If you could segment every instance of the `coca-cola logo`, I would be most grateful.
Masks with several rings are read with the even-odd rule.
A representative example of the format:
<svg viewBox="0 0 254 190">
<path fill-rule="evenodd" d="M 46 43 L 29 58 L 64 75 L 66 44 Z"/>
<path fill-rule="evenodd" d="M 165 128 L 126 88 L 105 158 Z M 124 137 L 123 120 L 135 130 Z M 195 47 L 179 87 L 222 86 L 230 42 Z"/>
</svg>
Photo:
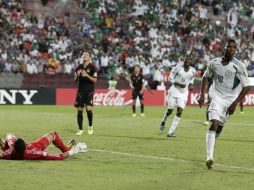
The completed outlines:
<svg viewBox="0 0 254 190">
<path fill-rule="evenodd" d="M 94 94 L 94 98 L 93 100 L 95 105 L 110 106 L 119 106 L 126 105 L 124 104 L 128 101 L 126 95 L 127 91 L 125 90 L 110 90 L 106 92 L 97 92 Z"/>
</svg>

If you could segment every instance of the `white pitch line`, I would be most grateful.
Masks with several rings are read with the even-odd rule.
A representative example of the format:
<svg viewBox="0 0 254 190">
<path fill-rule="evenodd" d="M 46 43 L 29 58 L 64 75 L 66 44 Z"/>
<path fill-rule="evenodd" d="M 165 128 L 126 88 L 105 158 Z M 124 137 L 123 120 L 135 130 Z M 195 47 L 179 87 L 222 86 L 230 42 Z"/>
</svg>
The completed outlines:
<svg viewBox="0 0 254 190">
<path fill-rule="evenodd" d="M 171 161 L 185 163 L 195 164 L 198 162 L 194 162 L 189 160 L 177 159 L 168 157 L 164 157 L 148 156 L 140 154 L 135 154 L 120 152 L 106 150 L 96 149 L 89 149 L 89 151 L 99 152 L 103 152 L 112 154 L 121 155 L 132 157 L 136 157 L 143 158 L 151 159 L 162 160 Z M 216 166 L 226 168 L 241 170 L 244 170 L 254 172 L 254 168 L 237 166 L 232 165 L 214 164 L 214 166 Z"/>
</svg>

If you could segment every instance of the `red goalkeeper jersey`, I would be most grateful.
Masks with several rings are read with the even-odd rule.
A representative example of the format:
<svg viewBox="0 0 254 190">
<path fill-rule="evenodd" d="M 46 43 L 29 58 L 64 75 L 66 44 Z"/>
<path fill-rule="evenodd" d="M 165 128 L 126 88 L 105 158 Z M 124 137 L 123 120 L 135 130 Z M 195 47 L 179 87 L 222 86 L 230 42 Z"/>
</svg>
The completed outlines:
<svg viewBox="0 0 254 190">
<path fill-rule="evenodd" d="M 46 151 L 32 150 L 26 150 L 24 156 L 24 160 L 63 160 L 64 158 L 63 154 L 52 154 Z M 12 158 L 11 156 L 13 149 L 9 149 L 5 151 L 4 152 L 2 157 L 0 157 L 0 159 L 2 159 L 11 160 Z"/>
<path fill-rule="evenodd" d="M 43 137 L 38 140 L 32 143 L 27 144 L 24 156 L 25 161 L 26 160 L 63 160 L 64 158 L 63 153 L 59 154 L 52 154 L 46 151 L 47 148 L 49 144 L 48 139 L 44 137 Z M 1 159 L 11 160 L 12 158 L 11 153 L 12 155 L 13 149 L 14 148 L 10 148 L 4 151 L 2 156 L 0 156 L 0 160 Z"/>
</svg>

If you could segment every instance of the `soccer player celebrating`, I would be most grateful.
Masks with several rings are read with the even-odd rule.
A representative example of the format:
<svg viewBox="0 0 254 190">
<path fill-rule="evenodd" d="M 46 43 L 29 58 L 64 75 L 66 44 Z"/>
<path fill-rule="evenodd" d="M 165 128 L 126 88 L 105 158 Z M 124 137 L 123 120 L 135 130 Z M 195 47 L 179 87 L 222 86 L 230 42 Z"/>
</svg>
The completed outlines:
<svg viewBox="0 0 254 190">
<path fill-rule="evenodd" d="M 80 152 L 85 152 L 87 151 L 87 147 L 85 143 L 80 143 L 76 144 L 76 142 L 74 139 L 68 144 L 71 146 L 66 146 L 61 139 L 57 132 L 53 131 L 51 131 L 51 132 L 45 135 L 36 141 L 31 143 L 25 143 L 25 141 L 24 140 L 20 138 L 16 138 L 15 136 L 11 134 L 7 134 L 6 136 L 6 140 L 5 141 L 1 141 L 0 159 L 15 160 L 62 160 Z M 52 142 L 56 148 L 57 147 L 63 153 L 57 154 L 52 154 L 47 151 L 47 148 Z"/>
<path fill-rule="evenodd" d="M 134 71 L 134 72 L 131 76 L 131 88 L 133 89 L 132 92 L 132 100 L 133 98 L 132 110 L 133 114 L 131 115 L 134 117 L 136 117 L 136 101 L 137 97 L 139 97 L 141 108 L 141 115 L 142 117 L 146 116 L 144 114 L 144 78 L 141 72 L 141 70 L 140 66 L 135 66 Z"/>
<path fill-rule="evenodd" d="M 203 76 L 202 81 L 201 89 L 199 97 L 199 102 L 200 106 L 204 104 L 205 94 L 207 87 L 209 77 L 213 79 L 213 83 L 209 89 L 209 93 L 210 102 L 208 110 L 210 126 L 207 132 L 206 137 L 206 149 L 207 159 L 206 164 L 209 169 L 211 169 L 213 164 L 213 157 L 215 142 L 215 138 L 218 137 L 222 130 L 225 123 L 230 115 L 234 113 L 237 105 L 244 97 L 250 89 L 247 71 L 245 65 L 235 58 L 234 57 L 237 49 L 237 45 L 234 39 L 229 39 L 226 46 L 223 58 L 218 58 L 211 60 Z"/>
<path fill-rule="evenodd" d="M 168 104 L 168 108 L 163 118 L 160 126 L 160 130 L 163 131 L 165 128 L 166 121 L 168 117 L 169 116 L 170 116 L 173 110 L 175 105 L 177 106 L 177 111 L 176 115 L 173 120 L 172 124 L 169 131 L 167 135 L 167 137 L 176 137 L 174 133 L 175 130 L 179 122 L 184 108 L 185 108 L 188 96 L 189 90 L 193 90 L 193 83 L 195 78 L 195 74 L 196 72 L 195 68 L 191 67 L 192 61 L 191 56 L 187 55 L 184 60 L 184 64 L 178 65 L 173 68 L 170 74 L 169 79 L 172 85 L 169 89 L 168 92 L 167 102 Z"/>
<path fill-rule="evenodd" d="M 83 114 L 84 104 L 86 107 L 86 109 L 89 126 L 88 127 L 88 134 L 93 134 L 93 114 L 92 110 L 93 106 L 93 97 L 94 93 L 95 83 L 97 80 L 97 73 L 95 67 L 95 66 L 90 63 L 91 58 L 91 54 L 87 51 L 85 51 L 82 56 L 83 60 L 83 64 L 81 64 L 76 68 L 75 73 L 75 82 L 78 83 L 78 87 L 76 99 L 75 106 L 78 110 L 77 117 L 77 121 L 79 129 L 77 133 L 77 135 L 82 135 L 83 133 Z"/>
</svg>

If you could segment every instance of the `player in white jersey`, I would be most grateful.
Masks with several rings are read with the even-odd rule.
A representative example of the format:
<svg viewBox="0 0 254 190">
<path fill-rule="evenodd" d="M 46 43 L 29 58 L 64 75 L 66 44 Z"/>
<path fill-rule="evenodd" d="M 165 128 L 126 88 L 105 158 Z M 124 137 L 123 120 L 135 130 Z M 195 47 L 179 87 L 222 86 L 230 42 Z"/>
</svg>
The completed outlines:
<svg viewBox="0 0 254 190">
<path fill-rule="evenodd" d="M 188 54 L 185 58 L 184 63 L 173 68 L 170 74 L 169 79 L 172 85 L 169 89 L 167 98 L 168 108 L 163 118 L 160 126 L 160 130 L 163 131 L 165 128 L 165 124 L 168 117 L 172 112 L 174 108 L 174 106 L 177 106 L 177 111 L 176 115 L 173 120 L 172 124 L 169 131 L 167 135 L 167 137 L 175 137 L 175 136 L 174 132 L 180 120 L 183 110 L 185 107 L 188 97 L 189 90 L 193 90 L 193 84 L 195 76 L 196 71 L 195 68 L 191 67 L 192 61 L 191 57 Z"/>
<path fill-rule="evenodd" d="M 244 97 L 250 89 L 247 71 L 245 65 L 235 58 L 233 57 L 237 50 L 237 46 L 235 40 L 229 39 L 227 44 L 223 58 L 218 58 L 211 60 L 206 71 L 203 76 L 200 95 L 198 100 L 200 105 L 204 104 L 205 96 L 205 92 L 207 88 L 208 78 L 213 78 L 213 84 L 209 89 L 209 93 L 210 102 L 209 106 L 208 111 L 210 126 L 207 132 L 206 137 L 206 147 L 207 159 L 206 164 L 209 170 L 211 169 L 213 164 L 213 155 L 215 142 L 215 138 L 218 137 L 222 130 L 225 123 L 230 115 L 234 113 L 237 105 Z"/>
</svg>

